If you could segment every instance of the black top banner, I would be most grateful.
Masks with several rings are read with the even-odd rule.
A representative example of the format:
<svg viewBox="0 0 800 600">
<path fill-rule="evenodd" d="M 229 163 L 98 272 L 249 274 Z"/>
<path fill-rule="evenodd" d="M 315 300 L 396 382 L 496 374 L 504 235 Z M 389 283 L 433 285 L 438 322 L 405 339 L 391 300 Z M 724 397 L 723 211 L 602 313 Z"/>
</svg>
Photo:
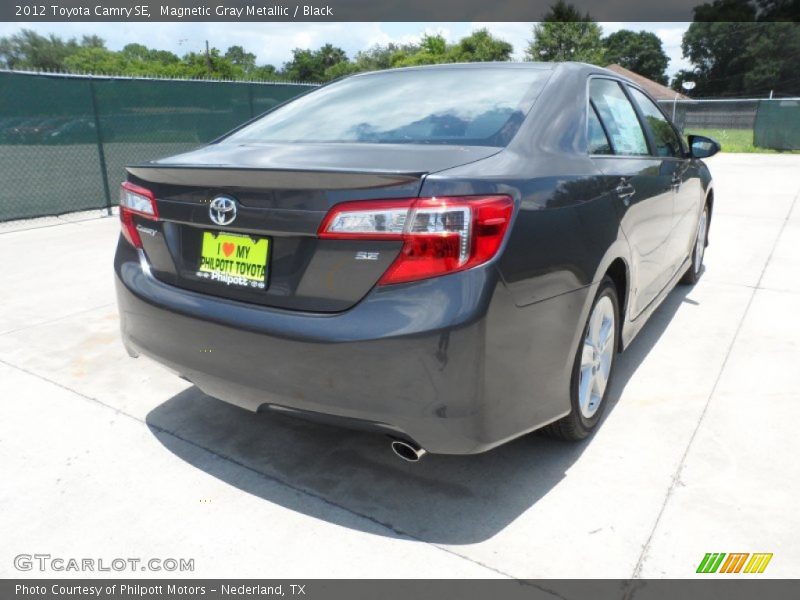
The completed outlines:
<svg viewBox="0 0 800 600">
<path fill-rule="evenodd" d="M 263 2 L 252 0 L 216 0 L 200 1 L 178 0 L 4 0 L 0 5 L 0 21 L 19 22 L 56 22 L 127 21 L 131 22 L 182 21 L 249 21 L 366 22 L 385 21 L 408 22 L 444 21 L 483 21 L 494 22 L 539 21 L 556 0 L 319 0 Z M 699 0 L 673 0 L 657 2 L 642 0 L 569 0 L 571 4 L 597 21 L 683 22 L 692 21 L 695 7 L 704 3 Z"/>
</svg>

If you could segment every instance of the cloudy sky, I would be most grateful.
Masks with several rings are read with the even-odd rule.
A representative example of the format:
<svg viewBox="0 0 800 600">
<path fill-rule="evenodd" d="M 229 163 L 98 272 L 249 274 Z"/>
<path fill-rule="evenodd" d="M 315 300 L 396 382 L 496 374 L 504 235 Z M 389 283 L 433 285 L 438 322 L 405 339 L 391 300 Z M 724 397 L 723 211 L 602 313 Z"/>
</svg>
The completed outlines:
<svg viewBox="0 0 800 600">
<path fill-rule="evenodd" d="M 248 51 L 255 53 L 259 64 L 269 63 L 278 66 L 290 59 L 292 48 L 315 48 L 329 42 L 344 49 L 350 57 L 360 50 L 378 44 L 416 41 L 425 33 L 440 33 L 450 41 L 455 41 L 477 28 L 486 27 L 495 35 L 514 45 L 514 58 L 522 59 L 532 31 L 533 23 L 469 23 L 465 22 L 431 23 L 190 23 L 183 22 L 157 23 L 75 23 L 0 23 L 0 36 L 10 35 L 22 28 L 28 28 L 44 34 L 54 33 L 63 37 L 79 37 L 86 34 L 95 34 L 105 39 L 110 50 L 118 50 L 128 43 L 137 42 L 153 47 L 172 51 L 180 55 L 186 52 L 202 50 L 206 39 L 213 46 L 223 50 L 232 45 L 241 45 Z M 652 31 L 659 36 L 670 59 L 668 74 L 672 74 L 688 65 L 681 56 L 681 38 L 690 23 L 601 23 L 605 35 L 623 28 Z"/>
</svg>

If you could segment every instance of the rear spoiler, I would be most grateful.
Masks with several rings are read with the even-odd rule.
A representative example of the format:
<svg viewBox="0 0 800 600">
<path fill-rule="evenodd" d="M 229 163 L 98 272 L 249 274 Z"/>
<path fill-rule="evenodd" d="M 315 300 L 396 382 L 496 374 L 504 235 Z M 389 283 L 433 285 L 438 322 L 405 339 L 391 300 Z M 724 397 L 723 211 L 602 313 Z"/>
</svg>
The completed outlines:
<svg viewBox="0 0 800 600">
<path fill-rule="evenodd" d="M 140 180 L 160 184 L 217 187 L 235 187 L 285 189 L 348 189 L 378 187 L 403 184 L 421 180 L 427 172 L 363 170 L 358 171 L 338 169 L 292 169 L 246 168 L 223 166 L 146 164 L 126 166 L 127 173 Z"/>
</svg>

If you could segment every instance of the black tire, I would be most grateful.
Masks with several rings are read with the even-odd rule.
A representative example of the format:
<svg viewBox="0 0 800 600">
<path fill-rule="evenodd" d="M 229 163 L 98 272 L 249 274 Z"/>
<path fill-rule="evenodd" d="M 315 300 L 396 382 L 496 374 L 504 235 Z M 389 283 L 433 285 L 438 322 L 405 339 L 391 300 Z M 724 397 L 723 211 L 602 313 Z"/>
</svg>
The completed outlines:
<svg viewBox="0 0 800 600">
<path fill-rule="evenodd" d="M 710 222 L 709 218 L 708 206 L 705 206 L 702 213 L 705 217 L 705 226 L 703 251 L 699 259 L 699 269 L 696 263 L 698 259 L 697 237 L 700 234 L 699 227 L 698 228 L 693 246 L 690 265 L 679 282 L 683 285 L 693 285 L 697 283 L 701 277 L 705 269 L 703 262 L 704 256 L 704 251 L 707 246 L 708 231 Z"/>
<path fill-rule="evenodd" d="M 621 326 L 618 294 L 614 283 L 607 275 L 601 283 L 581 334 L 580 341 L 574 360 L 572 371 L 570 387 L 570 393 L 572 409 L 569 415 L 545 427 L 541 430 L 546 436 L 569 441 L 578 441 L 587 437 L 597 426 L 605 409 L 612 384 L 619 344 L 619 338 Z M 613 306 L 614 317 L 613 346 L 610 369 L 606 387 L 600 403 L 596 411 L 590 418 L 586 418 L 581 412 L 579 405 L 579 396 L 578 392 L 581 360 L 584 342 L 595 306 L 605 296 L 609 297 Z"/>
</svg>

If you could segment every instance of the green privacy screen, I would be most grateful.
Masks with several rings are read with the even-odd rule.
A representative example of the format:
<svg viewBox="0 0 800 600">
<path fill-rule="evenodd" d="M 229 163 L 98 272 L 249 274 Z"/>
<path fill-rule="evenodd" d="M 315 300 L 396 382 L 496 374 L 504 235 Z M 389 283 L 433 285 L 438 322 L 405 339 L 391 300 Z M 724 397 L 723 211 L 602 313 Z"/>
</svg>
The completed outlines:
<svg viewBox="0 0 800 600">
<path fill-rule="evenodd" d="M 754 142 L 756 146 L 781 150 L 800 150 L 800 99 L 795 98 L 759 102 L 754 129 Z"/>
<path fill-rule="evenodd" d="M 282 102 L 307 91 L 309 86 L 293 84 L 106 78 L 0 72 L 0 221 L 103 207 L 117 202 L 117 187 L 124 177 L 124 165 L 180 153 L 207 142 Z"/>
</svg>

